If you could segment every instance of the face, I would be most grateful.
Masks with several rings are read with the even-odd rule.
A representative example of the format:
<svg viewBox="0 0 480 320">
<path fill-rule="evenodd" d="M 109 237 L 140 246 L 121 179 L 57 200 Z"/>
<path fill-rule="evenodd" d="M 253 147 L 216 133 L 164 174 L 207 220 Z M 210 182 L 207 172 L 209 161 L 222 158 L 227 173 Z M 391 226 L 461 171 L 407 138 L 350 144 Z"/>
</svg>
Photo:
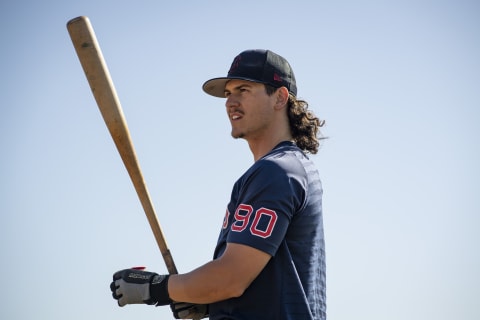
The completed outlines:
<svg viewBox="0 0 480 320">
<path fill-rule="evenodd" d="M 275 95 L 267 95 L 264 84 L 241 80 L 232 80 L 227 83 L 225 88 L 226 106 L 227 114 L 231 123 L 232 129 L 231 135 L 235 138 L 243 138 L 247 140 L 262 139 L 264 136 L 269 134 L 274 118 Z"/>
</svg>

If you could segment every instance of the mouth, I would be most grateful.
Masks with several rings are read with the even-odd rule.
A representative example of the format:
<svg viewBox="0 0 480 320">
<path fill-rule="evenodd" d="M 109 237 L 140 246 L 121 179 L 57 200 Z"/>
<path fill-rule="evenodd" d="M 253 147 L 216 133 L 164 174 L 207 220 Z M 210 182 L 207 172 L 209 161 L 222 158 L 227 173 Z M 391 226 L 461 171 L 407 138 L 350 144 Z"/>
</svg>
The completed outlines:
<svg viewBox="0 0 480 320">
<path fill-rule="evenodd" d="M 230 116 L 230 120 L 232 121 L 236 121 L 241 119 L 243 115 L 242 114 L 238 112 L 233 112 L 235 113 L 231 113 Z"/>
</svg>

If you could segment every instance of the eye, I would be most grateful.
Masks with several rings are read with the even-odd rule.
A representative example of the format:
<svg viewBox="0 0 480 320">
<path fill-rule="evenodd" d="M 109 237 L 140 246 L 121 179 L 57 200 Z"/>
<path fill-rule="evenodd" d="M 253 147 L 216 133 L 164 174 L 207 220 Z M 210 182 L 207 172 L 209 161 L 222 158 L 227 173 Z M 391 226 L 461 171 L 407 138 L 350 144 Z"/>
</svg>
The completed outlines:
<svg viewBox="0 0 480 320">
<path fill-rule="evenodd" d="M 225 98 L 229 97 L 231 93 L 229 91 L 225 91 L 224 94 L 224 96 Z"/>
</svg>

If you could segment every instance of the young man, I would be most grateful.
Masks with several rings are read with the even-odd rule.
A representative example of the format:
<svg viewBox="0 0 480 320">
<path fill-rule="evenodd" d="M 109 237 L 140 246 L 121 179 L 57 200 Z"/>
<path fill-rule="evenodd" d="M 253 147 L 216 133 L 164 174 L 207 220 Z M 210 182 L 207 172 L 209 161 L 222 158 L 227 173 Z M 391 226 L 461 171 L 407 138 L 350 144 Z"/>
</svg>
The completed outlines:
<svg viewBox="0 0 480 320">
<path fill-rule="evenodd" d="M 323 124 L 308 108 L 308 103 L 298 99 L 295 78 L 289 63 L 282 57 L 268 50 L 248 50 L 239 54 L 234 60 L 226 77 L 210 79 L 203 86 L 203 90 L 213 96 L 226 98 L 226 111 L 231 124 L 233 137 L 245 139 L 248 143 L 255 162 L 234 185 L 215 250 L 213 260 L 188 273 L 173 275 L 159 275 L 155 273 L 131 269 L 121 270 L 114 274 L 111 289 L 120 306 L 138 303 L 161 305 L 170 304 L 175 317 L 185 319 L 199 319 L 208 316 L 212 319 L 278 319 L 326 320 L 324 231 L 322 217 L 322 187 L 317 171 L 305 153 L 317 153 L 319 145 L 319 129 Z"/>
</svg>

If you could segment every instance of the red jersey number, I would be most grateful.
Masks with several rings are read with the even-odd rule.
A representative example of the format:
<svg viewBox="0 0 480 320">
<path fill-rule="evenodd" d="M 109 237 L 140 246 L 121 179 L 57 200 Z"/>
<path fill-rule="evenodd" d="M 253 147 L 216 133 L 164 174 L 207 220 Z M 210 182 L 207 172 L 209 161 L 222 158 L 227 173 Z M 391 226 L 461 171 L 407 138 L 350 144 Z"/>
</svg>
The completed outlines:
<svg viewBox="0 0 480 320">
<path fill-rule="evenodd" d="M 253 216 L 253 221 L 250 230 L 251 234 L 264 238 L 270 237 L 272 233 L 277 220 L 277 215 L 275 211 L 265 208 L 259 208 Z M 231 224 L 231 230 L 235 232 L 241 232 L 245 230 L 252 216 L 253 209 L 250 205 L 240 204 L 237 209 L 234 216 L 235 221 Z M 264 228 L 265 229 L 260 229 L 259 226 L 260 221 L 266 222 L 265 219 L 268 219 L 268 222 Z M 228 209 L 227 212 L 224 223 L 224 228 L 227 227 L 225 223 L 227 219 L 228 215 Z"/>
</svg>

